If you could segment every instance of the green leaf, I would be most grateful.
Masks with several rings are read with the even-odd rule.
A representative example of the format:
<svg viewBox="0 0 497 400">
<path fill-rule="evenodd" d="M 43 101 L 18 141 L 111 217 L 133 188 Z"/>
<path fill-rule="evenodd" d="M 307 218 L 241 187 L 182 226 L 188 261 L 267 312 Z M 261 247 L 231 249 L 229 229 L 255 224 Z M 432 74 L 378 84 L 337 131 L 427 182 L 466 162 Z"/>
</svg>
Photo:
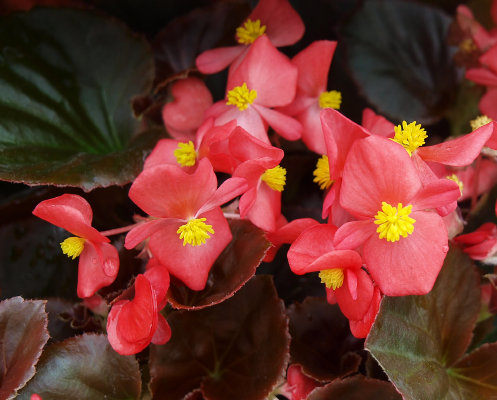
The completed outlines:
<svg viewBox="0 0 497 400">
<path fill-rule="evenodd" d="M 458 399 L 447 394 L 454 390 L 454 379 L 450 379 L 447 369 L 458 366 L 464 353 L 470 344 L 473 330 L 480 310 L 480 298 L 479 277 L 469 257 L 454 245 L 448 252 L 443 267 L 431 292 L 427 295 L 383 298 L 380 311 L 366 342 L 366 347 L 381 365 L 390 379 L 407 400 Z"/>
<path fill-rule="evenodd" d="M 209 278 L 205 289 L 201 291 L 194 291 L 184 286 L 171 285 L 168 294 L 168 300 L 173 307 L 180 309 L 199 309 L 217 304 L 232 296 L 238 290 L 255 274 L 256 269 L 260 264 L 270 246 L 263 231 L 248 221 L 232 220 L 228 222 L 234 239 L 228 245 L 215 262 L 209 274 Z"/>
<path fill-rule="evenodd" d="M 391 0 L 370 0 L 363 3 L 363 7 L 342 27 L 341 32 L 346 49 L 347 60 L 352 75 L 364 95 L 381 113 L 395 120 L 417 121 L 422 124 L 431 124 L 443 117 L 454 98 L 458 74 L 452 59 L 454 52 L 446 43 L 447 30 L 451 21 L 449 17 L 437 9 L 414 2 Z"/>
<path fill-rule="evenodd" d="M 39 8 L 27 13 L 17 13 L 0 18 L 0 90 L 2 94 L 0 101 L 0 179 L 33 184 L 47 184 L 80 186 L 87 191 L 99 186 L 120 185 L 133 180 L 142 169 L 144 156 L 164 133 L 162 130 L 151 130 L 138 134 L 140 122 L 133 118 L 130 106 L 131 97 L 150 90 L 154 74 L 153 58 L 150 49 L 144 40 L 135 36 L 122 24 L 87 11 L 69 9 Z"/>
<path fill-rule="evenodd" d="M 65 400 L 69 399 L 88 400 L 119 400 L 138 399 L 141 391 L 141 380 L 139 366 L 134 356 L 121 356 L 112 349 L 105 335 L 84 334 L 52 345 L 44 351 L 37 366 L 37 374 L 28 383 L 17 398 L 19 400 L 29 400 L 32 393 L 37 393 L 45 400 Z"/>
<path fill-rule="evenodd" d="M 0 302 L 0 399 L 13 399 L 16 395 L 16 391 L 23 387 L 26 383 L 35 373 L 35 367 L 43 348 L 49 337 L 47 329 L 47 315 L 45 311 L 45 301 L 35 301 L 23 300 L 20 296 Z"/>
<path fill-rule="evenodd" d="M 255 276 L 231 298 L 217 305 L 200 310 L 182 310 L 171 313 L 168 318 L 172 333 L 170 341 L 162 346 L 151 345 L 150 366 L 151 381 L 150 387 L 154 400 L 179 400 L 200 387 L 206 400 L 261 400 L 266 399 L 284 375 L 287 364 L 290 339 L 284 305 L 278 297 L 271 278 L 267 276 Z"/>
</svg>

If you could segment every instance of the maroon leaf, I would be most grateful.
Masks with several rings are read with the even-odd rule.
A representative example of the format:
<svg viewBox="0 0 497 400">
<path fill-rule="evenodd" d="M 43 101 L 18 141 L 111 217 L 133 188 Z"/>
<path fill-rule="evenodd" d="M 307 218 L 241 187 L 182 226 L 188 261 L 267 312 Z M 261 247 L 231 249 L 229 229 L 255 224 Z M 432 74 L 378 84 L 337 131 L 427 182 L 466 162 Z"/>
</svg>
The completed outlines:
<svg viewBox="0 0 497 400">
<path fill-rule="evenodd" d="M 36 393 L 46 400 L 65 400 L 69 399 L 88 400 L 106 399 L 111 400 L 125 400 L 138 399 L 141 391 L 141 380 L 139 366 L 134 356 L 121 356 L 112 349 L 105 335 L 86 334 L 51 345 L 44 351 L 37 366 L 38 372 L 21 391 L 18 400 L 29 400 L 32 394 Z"/>
<path fill-rule="evenodd" d="M 50 335 L 50 342 L 58 342 L 74 336 L 79 335 L 85 332 L 84 328 L 88 326 L 96 328 L 97 326 L 92 318 L 89 318 L 86 307 L 77 305 L 75 302 L 59 298 L 48 298 L 46 305 L 46 310 L 48 314 L 48 331 Z"/>
<path fill-rule="evenodd" d="M 201 291 L 194 291 L 184 286 L 171 285 L 168 294 L 168 299 L 172 306 L 179 309 L 200 309 L 220 303 L 230 297 L 246 283 L 255 273 L 256 269 L 260 264 L 271 244 L 267 240 L 263 231 L 248 221 L 236 220 L 229 221 L 233 239 L 218 258 L 211 269 L 206 287 Z"/>
<path fill-rule="evenodd" d="M 300 364 L 305 374 L 322 382 L 330 381 L 357 372 L 362 359 L 357 352 L 363 349 L 363 340 L 355 338 L 350 332 L 348 319 L 342 313 L 337 305 L 330 305 L 325 298 L 307 297 L 302 305 L 295 303 L 288 308 L 290 334 L 292 338 L 290 350 L 292 364 Z"/>
<path fill-rule="evenodd" d="M 271 277 L 260 275 L 252 278 L 235 296 L 215 306 L 195 311 L 183 310 L 171 313 L 168 319 L 172 332 L 172 338 L 165 346 L 151 346 L 150 366 L 151 380 L 150 387 L 155 400 L 168 400 L 183 399 L 185 395 L 200 387 L 206 400 L 220 400 L 236 398 L 238 400 L 265 400 L 284 374 L 287 364 L 290 339 L 284 305 L 277 295 Z"/>
<path fill-rule="evenodd" d="M 337 380 L 323 387 L 317 388 L 312 391 L 306 400 L 395 400 L 402 400 L 402 396 L 397 392 L 391 383 L 373 379 L 369 379 L 361 375 L 357 375 L 343 380 Z"/>
<path fill-rule="evenodd" d="M 35 367 L 43 348 L 49 337 L 47 329 L 48 320 L 45 310 L 45 301 L 36 301 L 24 300 L 20 297 L 16 297 L 0 302 L 0 399 L 11 399 L 16 397 L 16 391 L 23 387 L 26 383 L 35 373 Z"/>
</svg>

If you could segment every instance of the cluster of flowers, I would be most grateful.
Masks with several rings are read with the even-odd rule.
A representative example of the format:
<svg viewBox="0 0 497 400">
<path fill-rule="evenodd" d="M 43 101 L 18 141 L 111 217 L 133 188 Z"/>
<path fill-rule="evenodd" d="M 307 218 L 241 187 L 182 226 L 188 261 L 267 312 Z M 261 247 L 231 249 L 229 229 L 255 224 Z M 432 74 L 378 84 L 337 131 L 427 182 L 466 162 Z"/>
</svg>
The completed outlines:
<svg viewBox="0 0 497 400">
<path fill-rule="evenodd" d="M 129 231 L 124 244 L 127 249 L 139 247 L 144 257 L 150 258 L 145 273 L 136 277 L 133 293 L 121 296 L 113 304 L 107 319 L 107 330 L 110 343 L 119 354 L 136 354 L 150 343 L 161 344 L 170 339 L 171 331 L 160 311 L 166 304 L 170 277 L 193 290 L 204 290 L 212 264 L 232 239 L 226 217 L 247 219 L 266 232 L 273 246 L 264 259 L 269 262 L 283 243 L 293 243 L 288 254 L 289 265 L 296 275 L 317 271 L 326 287 L 329 303 L 338 303 L 356 337 L 366 337 L 377 313 L 382 294 L 396 296 L 428 293 L 434 284 L 448 249 L 448 239 L 457 233 L 461 223 L 456 203 L 464 193 L 458 174 L 466 179 L 475 175 L 459 168 L 471 165 L 485 145 L 497 150 L 497 133 L 495 121 L 478 127 L 470 134 L 438 145 L 422 147 L 428 134 L 415 122 L 395 126 L 369 109 L 364 111 L 362 127 L 338 113 L 342 99 L 339 92 L 327 90 L 327 77 L 337 42 L 316 41 L 290 60 L 275 48 L 296 43 L 305 32 L 302 20 L 286 0 L 262 0 L 235 33 L 239 46 L 206 51 L 197 58 L 198 70 L 207 75 L 230 66 L 225 99 L 212 105 L 211 95 L 202 81 L 192 77 L 176 82 L 172 88 L 173 101 L 164 107 L 163 116 L 166 127 L 174 139 L 162 139 L 146 160 L 143 171 L 132 184 L 128 195 L 149 217 L 139 217 L 133 226 L 100 233 L 91 226 L 92 209 L 80 196 L 66 195 L 40 203 L 32 213 L 75 234 L 61 244 L 64 253 L 73 257 L 80 256 L 78 293 L 89 305 L 99 289 L 112 283 L 118 273 L 119 261 L 117 251 L 109 242 L 108 236 Z M 270 125 L 277 134 L 289 140 L 302 139 L 309 149 L 321 155 L 313 179 L 326 193 L 323 206 L 323 218 L 330 222 L 323 225 L 312 219 L 301 219 L 288 222 L 281 213 L 281 193 L 286 183 L 286 170 L 279 165 L 284 155 L 282 150 L 271 145 L 267 132 Z M 240 196 L 237 210 L 223 213 L 221 206 Z M 215 171 L 232 175 L 218 187 Z M 489 170 L 496 171 L 492 162 Z"/>
</svg>

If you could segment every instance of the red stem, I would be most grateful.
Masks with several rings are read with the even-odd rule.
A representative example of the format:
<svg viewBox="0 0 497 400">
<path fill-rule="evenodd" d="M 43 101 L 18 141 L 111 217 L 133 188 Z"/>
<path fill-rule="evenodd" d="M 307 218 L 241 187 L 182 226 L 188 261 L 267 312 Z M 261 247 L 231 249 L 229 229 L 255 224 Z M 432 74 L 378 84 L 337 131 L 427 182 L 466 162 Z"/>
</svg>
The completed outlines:
<svg viewBox="0 0 497 400">
<path fill-rule="evenodd" d="M 119 234 L 127 232 L 136 227 L 142 224 L 147 221 L 143 221 L 124 227 L 111 230 L 100 232 L 101 235 L 106 236 L 110 236 Z"/>
</svg>

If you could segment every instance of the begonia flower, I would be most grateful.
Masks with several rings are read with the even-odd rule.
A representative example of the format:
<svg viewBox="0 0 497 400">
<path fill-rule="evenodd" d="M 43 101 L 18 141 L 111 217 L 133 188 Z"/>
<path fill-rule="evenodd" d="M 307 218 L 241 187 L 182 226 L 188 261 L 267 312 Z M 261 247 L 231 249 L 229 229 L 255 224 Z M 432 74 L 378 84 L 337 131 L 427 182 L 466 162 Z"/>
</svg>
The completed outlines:
<svg viewBox="0 0 497 400">
<path fill-rule="evenodd" d="M 375 285 L 373 295 L 370 306 L 368 310 L 362 320 L 358 321 L 349 320 L 349 324 L 351 332 L 356 338 L 366 338 L 368 335 L 379 311 L 381 299 L 381 293 L 378 287 Z"/>
<path fill-rule="evenodd" d="M 224 47 L 206 51 L 196 58 L 196 64 L 199 71 L 205 74 L 212 74 L 221 71 L 233 63 L 231 70 L 235 69 L 244 58 L 255 40 L 265 34 L 275 47 L 279 47 L 292 45 L 299 41 L 303 35 L 305 28 L 302 20 L 298 13 L 293 9 L 288 0 L 260 0 L 257 5 L 245 21 L 236 31 L 236 39 L 240 45 L 231 47 Z"/>
<path fill-rule="evenodd" d="M 476 231 L 468 234 L 458 236 L 454 238 L 454 242 L 465 244 L 465 248 L 464 251 L 473 259 L 483 261 L 484 263 L 495 264 L 497 261 L 497 226 L 493 223 L 488 222 L 479 227 Z"/>
<path fill-rule="evenodd" d="M 203 122 L 203 116 L 205 112 L 213 103 L 212 95 L 204 82 L 197 78 L 193 77 L 179 80 L 173 84 L 171 91 L 174 100 L 163 107 L 162 115 L 165 126 L 171 136 L 177 140 L 186 141 L 194 140 L 196 131 Z"/>
<path fill-rule="evenodd" d="M 374 289 L 371 279 L 362 268 L 363 262 L 361 256 L 353 250 L 345 249 L 337 251 L 333 244 L 337 229 L 334 225 L 323 224 L 309 228 L 303 232 L 291 246 L 287 256 L 290 267 L 295 274 L 300 275 L 311 272 L 320 272 L 319 276 L 328 289 L 332 290 L 340 309 L 349 320 L 361 321 L 370 307 Z"/>
<path fill-rule="evenodd" d="M 93 216 L 91 207 L 87 201 L 80 196 L 69 194 L 65 194 L 55 198 L 43 201 L 37 205 L 33 212 L 34 215 L 62 228 L 75 235 L 64 240 L 61 244 L 63 253 L 74 259 L 79 256 L 78 279 L 77 293 L 80 298 L 90 297 L 98 290 L 113 283 L 119 270 L 119 257 L 116 248 L 110 244 L 110 240 L 91 226 Z"/>
<path fill-rule="evenodd" d="M 176 277 L 193 290 L 201 290 L 205 287 L 210 269 L 216 259 L 232 238 L 228 224 L 220 206 L 246 191 L 248 187 L 246 180 L 242 178 L 229 178 L 217 189 L 217 180 L 209 160 L 205 158 L 199 161 L 197 169 L 193 174 L 187 174 L 178 167 L 164 164 L 145 169 L 136 179 L 130 189 L 129 196 L 133 202 L 152 217 L 152 220 L 134 228 L 126 236 L 125 247 L 129 249 L 133 248 L 144 240 L 150 238 L 148 247 L 170 274 Z"/>
<path fill-rule="evenodd" d="M 460 168 L 446 168 L 445 175 L 447 177 L 456 177 L 462 189 L 462 194 L 458 201 L 460 202 L 465 200 L 471 198 L 475 186 L 476 172 L 474 166 L 470 165 L 462 169 Z M 476 191 L 478 196 L 485 193 L 491 189 L 497 181 L 497 164 L 491 160 L 487 159 L 482 159 L 479 167 Z"/>
<path fill-rule="evenodd" d="M 260 228 L 268 232 L 276 231 L 276 224 L 281 212 L 281 192 L 284 188 L 286 181 L 286 169 L 279 166 L 284 154 L 283 150 L 266 144 L 252 136 L 240 127 L 236 127 L 229 140 L 229 152 L 241 163 L 234 172 L 233 177 L 245 178 L 248 184 L 248 189 L 240 199 L 239 207 L 241 218 L 246 218 Z"/>
<path fill-rule="evenodd" d="M 272 262 L 280 247 L 284 244 L 292 244 L 300 235 L 305 230 L 313 226 L 319 225 L 319 222 L 310 218 L 304 218 L 298 219 L 288 222 L 284 216 L 280 215 L 276 222 L 276 230 L 267 234 L 266 236 L 272 246 L 267 252 L 263 261 L 268 262 Z"/>
<path fill-rule="evenodd" d="M 107 330 L 109 342 L 115 351 L 122 355 L 131 355 L 140 352 L 151 343 L 159 345 L 164 344 L 171 338 L 171 330 L 163 315 L 158 312 L 167 304 L 166 294 L 169 287 L 170 279 L 167 269 L 158 263 L 143 274 L 138 275 L 134 283 L 134 298 L 130 300 L 119 300 L 112 307 L 107 320 Z"/>
<path fill-rule="evenodd" d="M 297 77 L 298 72 L 296 67 L 292 65 L 289 59 L 274 47 L 266 36 L 261 36 L 254 42 L 243 61 L 233 74 L 229 77 L 227 86 L 226 99 L 216 103 L 206 111 L 204 118 L 215 117 L 215 125 L 222 125 L 234 119 L 237 121 L 237 125 L 242 127 L 258 139 L 268 144 L 267 128 L 268 124 L 279 134 L 289 140 L 296 140 L 300 138 L 302 133 L 302 126 L 298 121 L 271 108 L 288 105 L 295 98 Z"/>
<path fill-rule="evenodd" d="M 293 364 L 288 367 L 287 373 L 287 380 L 280 393 L 290 400 L 305 400 L 312 390 L 317 387 L 322 386 L 322 384 L 311 378 L 305 375 L 302 371 L 302 367 L 297 364 Z"/>
<path fill-rule="evenodd" d="M 291 61 L 298 69 L 297 90 L 295 98 L 292 103 L 287 106 L 280 108 L 279 111 L 296 118 L 303 125 L 302 140 L 309 149 L 319 154 L 326 154 L 326 147 L 320 117 L 320 111 L 325 108 L 330 108 L 339 109 L 341 102 L 341 96 L 340 92 L 334 91 L 327 91 L 328 78 L 328 74 L 334 52 L 338 42 L 323 40 L 314 42 L 295 56 Z"/>
<path fill-rule="evenodd" d="M 346 249 L 355 248 L 363 244 L 363 256 L 369 272 L 381 291 L 388 296 L 399 296 L 415 294 L 427 294 L 431 289 L 441 268 L 448 249 L 447 229 L 439 213 L 430 210 L 455 202 L 460 195 L 460 187 L 454 182 L 447 179 L 438 179 L 424 187 L 417 170 L 407 152 L 400 146 L 389 139 L 373 135 L 353 143 L 344 167 L 340 197 L 340 205 L 360 221 L 348 222 L 339 228 L 335 236 L 334 243 L 336 249 Z"/>
<path fill-rule="evenodd" d="M 186 173 L 193 173 L 196 169 L 198 165 L 198 161 L 203 158 L 209 158 L 215 171 L 228 173 L 232 174 L 237 164 L 228 151 L 228 140 L 232 132 L 236 126 L 236 121 L 232 120 L 221 126 L 213 126 L 214 118 L 208 118 L 199 129 L 194 142 L 190 141 L 187 142 L 173 139 L 160 139 L 144 163 L 144 169 L 152 167 L 156 165 L 165 164 L 175 165 L 181 167 Z"/>
</svg>

